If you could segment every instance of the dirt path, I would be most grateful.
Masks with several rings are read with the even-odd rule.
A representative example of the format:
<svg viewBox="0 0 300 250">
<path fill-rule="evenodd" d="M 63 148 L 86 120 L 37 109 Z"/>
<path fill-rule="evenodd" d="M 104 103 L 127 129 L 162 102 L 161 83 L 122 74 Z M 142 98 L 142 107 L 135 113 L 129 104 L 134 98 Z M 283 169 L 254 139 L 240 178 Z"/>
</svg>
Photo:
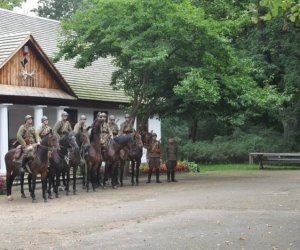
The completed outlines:
<svg viewBox="0 0 300 250">
<path fill-rule="evenodd" d="M 145 179 L 141 180 L 140 187 L 131 187 L 127 181 L 126 186 L 117 190 L 108 189 L 87 193 L 82 191 L 77 195 L 66 196 L 44 203 L 40 192 L 37 193 L 38 203 L 33 204 L 30 199 L 21 199 L 17 189 L 14 190 L 15 201 L 9 203 L 4 196 L 0 196 L 0 221 L 2 225 L 0 232 L 0 249 L 179 249 L 296 249 L 300 249 L 300 171 L 242 171 L 240 172 L 213 172 L 201 174 L 184 174 L 178 175 L 179 183 L 167 183 L 164 176 L 162 184 L 145 184 Z"/>
</svg>

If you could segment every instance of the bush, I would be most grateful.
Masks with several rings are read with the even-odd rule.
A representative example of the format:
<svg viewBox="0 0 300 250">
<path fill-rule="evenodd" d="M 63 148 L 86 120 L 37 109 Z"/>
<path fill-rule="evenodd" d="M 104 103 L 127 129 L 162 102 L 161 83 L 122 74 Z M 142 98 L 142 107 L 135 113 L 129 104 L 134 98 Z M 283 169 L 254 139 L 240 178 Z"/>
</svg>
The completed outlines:
<svg viewBox="0 0 300 250">
<path fill-rule="evenodd" d="M 216 137 L 211 141 L 199 141 L 194 143 L 190 141 L 183 145 L 180 145 L 181 157 L 190 161 L 205 163 L 239 163 L 248 162 L 249 152 L 291 152 L 292 145 L 289 145 L 289 142 L 284 141 L 281 134 L 271 131 L 273 130 L 258 131 L 254 131 L 247 133 L 237 129 L 231 136 L 220 136 Z"/>
</svg>

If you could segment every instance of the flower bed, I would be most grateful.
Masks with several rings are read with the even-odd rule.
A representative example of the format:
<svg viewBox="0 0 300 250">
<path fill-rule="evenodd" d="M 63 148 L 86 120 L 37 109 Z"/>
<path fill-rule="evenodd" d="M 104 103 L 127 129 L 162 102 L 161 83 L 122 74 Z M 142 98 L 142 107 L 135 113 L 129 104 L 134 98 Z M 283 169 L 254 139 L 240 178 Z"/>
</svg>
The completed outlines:
<svg viewBox="0 0 300 250">
<path fill-rule="evenodd" d="M 179 161 L 177 164 L 176 168 L 175 166 L 175 171 L 178 172 L 184 172 L 189 171 L 187 162 L 183 162 Z M 149 169 L 149 166 L 147 165 L 141 165 L 140 168 L 140 173 L 148 173 Z M 167 168 L 166 164 L 162 164 L 160 167 L 160 173 L 165 173 L 167 172 Z"/>
<path fill-rule="evenodd" d="M 5 177 L 4 176 L 0 176 L 0 195 L 4 195 L 6 191 L 5 188 L 6 188 L 6 184 Z"/>
</svg>

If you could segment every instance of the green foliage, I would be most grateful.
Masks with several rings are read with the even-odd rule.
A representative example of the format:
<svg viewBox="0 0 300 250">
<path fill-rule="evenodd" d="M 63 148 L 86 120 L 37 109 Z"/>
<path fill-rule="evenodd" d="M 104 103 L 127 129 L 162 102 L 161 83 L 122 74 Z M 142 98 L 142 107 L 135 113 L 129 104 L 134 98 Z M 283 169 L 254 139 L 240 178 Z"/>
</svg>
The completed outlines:
<svg viewBox="0 0 300 250">
<path fill-rule="evenodd" d="M 201 165 L 194 162 L 187 162 L 188 170 L 194 172 L 200 172 L 200 168 L 202 168 L 199 166 Z"/>
<path fill-rule="evenodd" d="M 248 162 L 248 157 L 250 152 L 288 152 L 291 150 L 292 146 L 289 141 L 285 141 L 280 133 L 269 130 L 262 130 L 258 128 L 257 130 L 244 132 L 237 130 L 232 136 L 222 136 L 216 137 L 211 141 L 199 141 L 195 143 L 191 143 L 190 141 L 181 144 L 181 157 L 190 161 L 194 161 L 200 163 L 235 163 Z"/>
<path fill-rule="evenodd" d="M 0 8 L 11 10 L 15 7 L 21 7 L 21 4 L 24 2 L 26 2 L 26 0 L 0 0 Z"/>
<path fill-rule="evenodd" d="M 35 8 L 33 11 L 37 13 L 39 16 L 52 19 L 59 20 L 63 18 L 68 18 L 78 9 L 82 6 L 82 4 L 83 0 L 39 0 L 38 3 L 38 8 Z"/>
</svg>

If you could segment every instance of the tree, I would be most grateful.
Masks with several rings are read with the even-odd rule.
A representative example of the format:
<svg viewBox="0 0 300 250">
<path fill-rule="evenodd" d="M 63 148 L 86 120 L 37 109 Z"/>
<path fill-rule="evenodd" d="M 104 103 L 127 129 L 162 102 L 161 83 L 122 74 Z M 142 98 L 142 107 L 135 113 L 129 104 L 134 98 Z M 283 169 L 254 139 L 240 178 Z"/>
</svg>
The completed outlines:
<svg viewBox="0 0 300 250">
<path fill-rule="evenodd" d="M 248 71 L 243 70 L 242 63 L 236 56 L 228 38 L 229 32 L 224 32 L 224 20 L 220 21 L 205 15 L 205 11 L 188 0 L 168 0 L 164 1 L 156 0 L 93 0 L 85 3 L 84 9 L 78 11 L 62 24 L 63 29 L 61 41 L 59 45 L 60 51 L 55 60 L 76 58 L 76 67 L 85 67 L 100 57 L 112 56 L 118 69 L 113 75 L 112 84 L 115 88 L 122 88 L 131 99 L 132 114 L 133 118 L 142 111 L 144 115 L 158 114 L 162 117 L 178 112 L 193 121 L 191 130 L 196 130 L 192 126 L 197 126 L 198 114 L 208 112 L 232 123 L 241 124 L 245 119 L 245 110 L 251 105 L 256 107 L 263 103 L 268 103 L 266 99 L 271 92 L 273 97 L 278 97 L 274 106 L 281 102 L 274 89 L 264 86 L 266 88 L 259 88 L 251 78 Z M 191 137 L 196 138 L 191 132 Z"/>
<path fill-rule="evenodd" d="M 2 8 L 6 9 L 11 10 L 15 7 L 21 7 L 21 4 L 24 2 L 26 2 L 26 0 L 0 0 L 0 8 Z"/>
<path fill-rule="evenodd" d="M 33 11 L 37 13 L 39 16 L 52 19 L 59 20 L 62 18 L 69 18 L 76 10 L 80 8 L 82 4 L 82 0 L 39 0 L 38 3 L 38 8 L 35 8 Z"/>
</svg>

